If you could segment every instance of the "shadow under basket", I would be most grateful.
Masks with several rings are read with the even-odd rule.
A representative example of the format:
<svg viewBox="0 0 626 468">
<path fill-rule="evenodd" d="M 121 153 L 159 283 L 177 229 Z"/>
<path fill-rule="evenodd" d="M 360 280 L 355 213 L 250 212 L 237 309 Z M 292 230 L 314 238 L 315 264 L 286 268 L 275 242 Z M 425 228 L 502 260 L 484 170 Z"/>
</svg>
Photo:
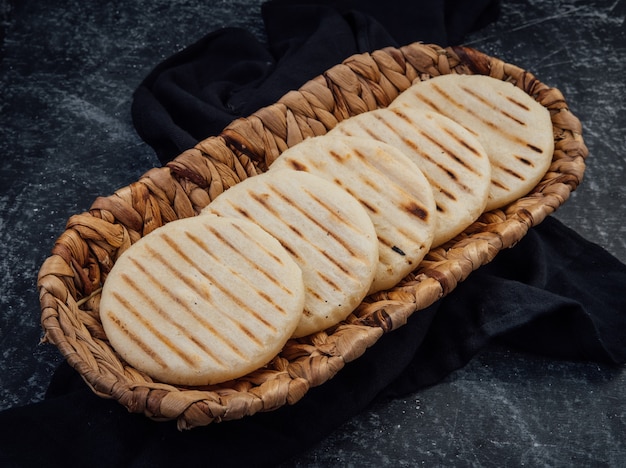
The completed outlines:
<svg viewBox="0 0 626 468">
<path fill-rule="evenodd" d="M 233 121 L 220 135 L 208 138 L 183 153 L 165 167 L 151 169 L 138 180 L 106 197 L 96 198 L 88 212 L 72 216 L 40 270 L 38 279 L 44 340 L 53 344 L 98 396 L 115 399 L 131 412 L 141 413 L 156 420 L 176 420 L 180 430 L 243 417 L 297 403 L 311 387 L 322 385 L 351 361 L 358 358 L 383 335 L 405 324 L 410 316 L 448 294 L 474 270 L 491 261 L 500 250 L 513 246 L 533 227 L 563 204 L 581 181 L 588 152 L 581 135 L 581 125 L 558 90 L 545 85 L 527 71 L 468 47 L 445 47 L 416 43 L 399 48 L 388 48 L 351 57 L 250 116 Z M 415 81 L 451 73 L 487 75 L 514 83 L 550 111 L 555 143 L 552 164 L 540 183 L 527 195 L 499 210 L 483 213 L 479 219 L 455 239 L 429 252 L 418 268 L 395 287 L 368 297 L 346 320 L 328 330 L 296 340 L 289 340 L 280 354 L 265 367 L 233 381 L 207 387 L 181 387 L 158 382 L 122 361 L 108 343 L 98 316 L 101 287 L 118 256 L 141 237 L 172 220 L 194 216 L 215 197 L 234 184 L 264 171 L 281 152 L 310 136 L 324 135 L 342 119 L 387 105 Z"/>
</svg>

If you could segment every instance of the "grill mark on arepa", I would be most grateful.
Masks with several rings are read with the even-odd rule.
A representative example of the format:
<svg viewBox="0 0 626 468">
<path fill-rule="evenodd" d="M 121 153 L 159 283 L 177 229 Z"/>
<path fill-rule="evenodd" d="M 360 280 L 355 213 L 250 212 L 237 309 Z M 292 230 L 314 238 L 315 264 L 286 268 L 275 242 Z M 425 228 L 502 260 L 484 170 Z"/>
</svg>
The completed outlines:
<svg viewBox="0 0 626 468">
<path fill-rule="evenodd" d="M 360 258 L 359 252 L 354 251 L 351 243 L 341 237 L 335 232 L 329 229 L 308 211 L 298 204 L 286 194 L 275 190 L 276 195 L 295 209 L 304 217 L 332 238 L 346 251 L 354 258 Z M 303 192 L 313 200 L 336 220 L 337 223 L 340 223 L 352 230 L 355 228 L 340 216 L 323 200 L 307 189 L 303 189 Z M 343 271 L 350 272 L 347 268 L 339 263 L 336 258 L 328 256 L 324 250 L 319 250 Z M 319 246 L 315 245 L 316 249 Z"/>
<path fill-rule="evenodd" d="M 298 254 L 287 242 L 280 238 L 276 237 L 281 245 L 294 259 L 301 260 L 301 258 Z"/>
<path fill-rule="evenodd" d="M 415 244 L 419 243 L 420 245 L 423 241 L 422 236 L 417 236 L 415 235 L 415 231 L 411 229 L 407 229 L 403 227 L 398 227 L 397 229 L 401 234 L 403 236 Z"/>
<path fill-rule="evenodd" d="M 521 163 L 524 165 L 532 167 L 536 166 L 535 165 L 532 161 L 528 160 L 528 159 L 518 155 L 514 155 L 515 159 L 516 159 Z"/>
<path fill-rule="evenodd" d="M 334 150 L 330 150 L 329 152 L 328 150 L 328 154 L 340 164 L 343 164 L 344 157 L 335 151 Z"/>
<path fill-rule="evenodd" d="M 379 210 L 376 207 L 369 203 L 364 200 L 359 200 L 364 207 L 374 215 L 378 215 L 379 214 Z"/>
<path fill-rule="evenodd" d="M 234 227 L 244 238 L 248 239 L 249 243 L 254 243 L 257 248 L 263 250 L 264 253 L 272 258 L 274 261 L 282 266 L 284 263 L 282 259 L 263 244 L 259 242 L 237 224 L 233 224 L 232 227 Z M 244 258 L 250 263 L 252 261 L 247 257 Z M 286 291 L 289 290 L 285 288 Z"/>
<path fill-rule="evenodd" d="M 383 247 L 396 253 L 402 252 L 403 257 L 407 255 L 401 248 L 396 241 L 391 241 L 385 238 L 379 238 L 379 242 Z M 412 242 L 416 241 L 410 237 L 407 237 L 408 242 L 406 244 L 410 245 L 411 249 L 415 249 L 416 245 Z M 381 251 L 381 255 L 382 255 L 384 251 Z"/>
<path fill-rule="evenodd" d="M 396 192 L 400 194 L 402 199 L 409 199 L 412 201 L 400 203 L 400 207 L 404 210 L 424 221 L 426 221 L 428 217 L 428 212 L 424 206 L 418 204 L 415 200 L 415 196 L 407 191 L 403 186 L 398 183 L 384 171 L 381 171 L 379 167 L 371 163 L 369 159 L 358 150 L 354 149 L 354 153 L 360 157 L 370 173 L 376 173 L 377 180 L 383 181 L 382 185 L 387 188 L 391 187 Z M 376 190 L 379 190 L 377 185 L 369 185 Z"/>
<path fill-rule="evenodd" d="M 207 295 L 207 291 L 203 290 L 193 281 L 189 281 L 185 278 L 185 274 L 176 268 L 170 263 L 158 252 L 151 248 L 147 248 L 153 256 L 163 263 L 166 268 L 170 268 L 171 273 L 170 278 L 177 278 L 189 286 L 208 303 L 212 304 L 219 309 L 219 305 L 213 303 L 213 299 Z M 205 318 L 198 314 L 190 307 L 185 307 L 184 310 L 192 315 L 204 328 L 210 332 L 235 354 L 244 358 L 237 346 L 224 338 L 223 334 L 214 329 L 209 322 L 206 321 Z M 172 300 L 181 304 L 185 303 L 184 299 L 172 293 L 172 291 L 163 286 L 164 294 L 167 292 Z M 238 323 L 228 316 L 225 316 L 237 327 Z M 215 282 L 213 277 L 209 275 L 204 276 L 210 281 Z M 219 286 L 216 282 L 215 284 L 219 289 Z M 144 272 L 151 276 L 149 272 Z"/>
<path fill-rule="evenodd" d="M 509 190 L 509 187 L 505 185 L 501 182 L 497 180 L 494 178 L 491 179 L 491 184 L 501 189 L 505 190 Z"/>
<path fill-rule="evenodd" d="M 493 111 L 499 112 L 506 117 L 519 125 L 526 126 L 526 122 L 522 121 L 499 106 L 494 105 L 494 101 L 481 95 L 474 90 L 465 86 L 460 86 L 460 88 L 468 94 L 476 99 L 480 102 L 486 107 Z"/>
<path fill-rule="evenodd" d="M 434 111 L 439 113 L 443 113 L 439 107 L 437 106 L 435 102 L 425 95 L 423 94 L 416 93 L 415 96 L 420 100 L 427 105 Z"/>
<path fill-rule="evenodd" d="M 253 317 L 257 318 L 262 323 L 267 323 L 254 309 L 246 304 L 226 287 L 217 281 L 213 275 L 182 252 L 174 240 L 166 236 L 162 237 L 173 250 L 177 254 L 196 269 L 229 299 L 239 307 L 247 312 Z M 221 309 L 220 305 L 213 302 L 215 298 L 207 296 L 207 291 L 200 288 L 196 282 L 186 280 L 184 272 L 182 272 L 164 258 L 160 253 L 150 247 L 151 254 L 169 268 L 172 273 L 176 272 L 176 275 L 170 275 L 171 278 L 176 276 L 188 286 L 192 288 L 197 294 L 205 299 L 209 303 L 213 303 L 217 310 Z M 243 323 L 228 315 L 221 315 L 229 320 L 233 325 L 248 335 L 252 334 Z M 235 344 L 222 340 L 234 353 L 243 357 Z M 172 294 L 172 298 L 181 302 L 185 301 Z M 195 319 L 202 320 L 200 317 L 194 314 Z"/>
<path fill-rule="evenodd" d="M 423 221 L 426 221 L 428 217 L 428 211 L 424 207 L 413 201 L 409 201 L 401 204 L 401 208 L 406 212 L 418 218 Z"/>
<path fill-rule="evenodd" d="M 267 201 L 267 197 L 253 192 L 249 192 L 249 196 L 281 222 L 284 225 L 290 226 L 280 216 L 280 215 Z M 290 244 L 290 243 L 283 238 L 279 237 L 279 233 L 273 232 L 271 234 L 275 236 L 284 248 L 296 259 L 302 261 L 302 259 Z M 298 212 L 302 213 L 303 212 L 301 208 L 297 207 L 293 201 L 271 187 L 267 187 L 274 193 L 281 198 L 292 207 L 298 209 Z M 297 230 L 291 229 L 294 233 L 307 242 L 310 242 L 301 235 L 299 235 Z"/>
<path fill-rule="evenodd" d="M 453 139 L 459 144 L 464 147 L 468 150 L 474 155 L 478 157 L 483 157 L 483 153 L 468 142 L 455 132 L 454 132 L 447 128 L 443 128 L 444 132 Z M 475 172 L 471 166 L 469 168 L 474 172 Z"/>
<path fill-rule="evenodd" d="M 418 132 L 433 144 L 442 150 L 446 155 L 450 157 L 460 165 L 470 172 L 476 174 L 477 174 L 476 170 L 472 166 L 467 164 L 456 152 L 428 133 L 421 130 Z M 469 188 L 462 184 L 456 175 L 452 170 L 448 168 L 449 174 L 452 179 L 459 185 L 470 192 Z M 443 129 L 445 133 L 451 134 L 444 129 Z M 441 127 L 437 127 L 441 129 Z"/>
<path fill-rule="evenodd" d="M 223 236 L 221 232 L 213 226 L 207 226 L 210 232 L 223 243 L 224 246 L 228 247 L 235 257 L 236 255 L 243 260 L 253 269 L 259 272 L 264 276 L 272 283 L 288 294 L 293 296 L 293 291 L 285 287 L 273 276 L 263 268 L 263 264 L 253 263 L 247 255 L 245 255 Z M 190 233 L 186 233 L 188 238 L 200 248 L 207 252 L 216 262 L 221 261 L 212 254 L 210 246 L 201 239 L 195 236 Z M 242 280 L 247 284 L 261 297 L 266 297 L 261 288 L 260 290 L 254 282 L 249 281 L 247 277 L 240 274 L 226 265 L 232 275 L 236 276 Z M 268 304 L 284 315 L 288 313 L 281 305 L 272 300 L 268 300 Z M 262 248 L 254 239 L 249 238 L 251 242 L 255 242 L 256 248 Z M 259 315 L 259 318 L 266 326 L 270 325 Z"/>
<path fill-rule="evenodd" d="M 462 109 L 466 109 L 467 108 L 457 101 L 448 93 L 438 85 L 434 82 L 430 82 L 432 89 L 436 92 L 448 102 L 458 108 Z"/>
<path fill-rule="evenodd" d="M 402 186 L 396 184 L 391 186 L 393 190 L 400 195 L 400 201 L 398 203 L 398 207 L 402 212 L 406 212 L 422 221 L 427 222 L 430 215 L 429 211 L 423 204 L 419 203 L 419 199 L 415 196 L 407 192 Z M 432 190 L 429 186 L 427 189 Z"/>
<path fill-rule="evenodd" d="M 316 275 L 325 283 L 329 285 L 332 289 L 336 291 L 340 291 L 341 289 L 339 285 L 335 282 L 327 275 L 324 272 L 320 271 L 315 271 Z"/>
<path fill-rule="evenodd" d="M 329 262 L 333 264 L 346 275 L 346 276 L 351 277 L 351 273 L 350 269 L 340 262 L 333 256 L 324 250 L 322 250 L 318 249 L 318 250 Z"/>
<path fill-rule="evenodd" d="M 119 331 L 128 337 L 130 341 L 136 345 L 158 365 L 164 369 L 168 368 L 167 364 L 162 360 L 158 353 L 155 353 L 153 347 L 144 342 L 140 337 L 125 326 L 117 316 L 109 316 L 109 318 Z M 114 291 L 112 296 L 124 307 L 126 307 L 131 314 L 140 318 L 142 322 L 146 322 L 132 309 L 132 305 L 123 297 Z M 170 342 L 168 340 L 163 343 L 169 347 Z M 147 322 L 148 327 L 151 325 Z"/>
<path fill-rule="evenodd" d="M 380 185 L 387 186 L 391 182 L 395 184 L 395 182 L 392 182 L 386 171 L 381 171 L 380 167 L 375 164 L 373 164 L 371 159 L 369 158 L 358 149 L 353 149 L 353 153 L 360 159 L 359 164 L 362 165 L 368 169 L 368 173 L 376 173 L 376 180 L 381 180 L 385 181 Z M 378 191 L 378 185 L 376 184 L 368 183 L 368 185 Z M 377 138 L 378 141 L 382 142 L 381 138 Z M 367 178 L 371 179 L 373 176 L 371 175 Z M 386 150 L 384 154 L 388 154 Z"/>
<path fill-rule="evenodd" d="M 380 210 L 366 199 L 368 197 L 364 197 L 363 194 L 358 193 L 351 189 L 347 187 L 341 187 L 357 200 L 358 200 L 363 207 L 367 210 L 374 215 L 378 215 L 380 212 Z M 370 184 L 365 184 L 368 185 Z"/>
<path fill-rule="evenodd" d="M 288 162 L 292 169 L 299 171 L 307 171 L 307 166 L 300 162 L 300 161 L 292 159 L 288 159 Z"/>
<path fill-rule="evenodd" d="M 302 238 L 304 238 L 304 236 L 302 232 L 295 226 L 291 224 L 290 224 L 286 226 L 295 234 L 299 237 Z"/>
<path fill-rule="evenodd" d="M 389 241 L 386 237 L 377 236 L 377 237 L 379 244 L 383 246 L 388 248 L 392 248 L 393 245 L 395 245 L 394 243 Z"/>
<path fill-rule="evenodd" d="M 364 126 L 361 120 L 357 119 L 352 122 L 357 124 L 360 130 L 366 135 L 371 138 L 375 140 L 382 141 L 382 138 L 375 132 L 371 128 Z M 353 132 L 341 125 L 340 124 L 337 128 L 340 132 L 349 137 L 355 136 L 354 132 Z"/>
<path fill-rule="evenodd" d="M 233 212 L 239 214 L 243 216 L 250 221 L 254 222 L 258 225 L 259 224 L 249 212 L 239 205 L 237 205 L 232 201 L 234 200 L 226 199 L 225 200 L 228 204 Z M 301 260 L 301 259 L 297 252 L 282 238 L 278 232 L 273 232 L 269 234 L 271 234 L 291 256 L 293 259 Z M 254 199 L 253 194 L 254 193 L 248 192 L 248 196 Z M 276 217 L 279 217 L 276 213 L 269 211 Z M 266 206 L 266 203 L 262 203 L 261 206 Z"/>
<path fill-rule="evenodd" d="M 452 104 L 460 110 L 465 112 L 469 114 L 477 120 L 481 122 L 491 128 L 495 130 L 500 130 L 500 126 L 495 123 L 485 119 L 477 112 L 467 107 L 455 100 L 447 93 L 439 88 L 435 86 L 433 87 Z"/>
<path fill-rule="evenodd" d="M 307 195 L 311 198 L 335 219 L 335 222 L 339 222 L 351 230 L 356 230 L 352 224 L 346 222 L 344 218 L 338 215 L 332 207 L 314 193 L 308 190 L 304 190 Z M 353 251 L 351 242 L 345 240 L 332 231 L 328 231 L 327 233 L 349 253 L 354 256 L 359 256 L 358 252 Z M 313 217 L 306 211 L 302 209 L 302 207 L 298 206 L 299 211 L 308 218 L 322 230 L 326 232 L 328 229 L 323 224 Z"/>
<path fill-rule="evenodd" d="M 306 293 L 313 298 L 319 302 L 324 302 L 324 298 L 320 295 L 316 288 L 314 288 L 307 284 L 306 289 Z M 306 300 L 305 303 L 306 305 Z"/>
<path fill-rule="evenodd" d="M 496 133 L 498 133 L 505 138 L 522 146 L 526 146 L 533 151 L 542 154 L 543 150 L 529 143 L 523 139 L 505 130 L 503 126 L 486 119 L 479 113 L 455 101 L 450 95 L 440 88 L 433 84 L 432 88 L 445 98 L 449 100 L 451 104 L 455 105 L 459 110 L 464 111 L 493 130 Z"/>
<path fill-rule="evenodd" d="M 375 215 L 378 214 L 379 210 L 375 206 L 370 203 L 364 198 L 353 190 L 348 187 L 343 187 L 342 185 L 342 189 L 343 189 L 349 194 L 359 201 L 364 208 L 370 212 Z"/>
<path fill-rule="evenodd" d="M 452 181 L 456 183 L 458 179 L 455 173 L 445 166 L 438 162 L 434 160 L 426 153 L 422 152 L 416 144 L 411 140 L 403 138 L 403 143 L 411 148 L 411 150 L 418 154 L 436 167 L 448 176 Z M 456 200 L 456 197 L 452 196 L 452 194 L 436 183 L 432 177 L 428 174 L 428 170 L 423 173 L 427 178 L 433 187 L 436 187 L 438 191 L 444 195 L 452 200 Z"/>
<path fill-rule="evenodd" d="M 432 158 L 429 154 L 422 151 L 416 143 L 412 140 L 399 133 L 399 129 L 395 128 L 388 120 L 377 115 L 376 117 L 394 134 L 406 145 L 413 151 L 421 156 L 447 175 L 455 184 L 465 191 L 470 193 L 473 191 L 464 184 L 463 184 L 455 172 L 450 168 Z M 412 119 L 408 116 L 399 108 L 394 108 L 393 113 L 412 127 L 420 134 L 439 147 L 449 156 L 456 161 L 458 158 L 428 134 L 422 131 L 419 127 L 415 127 Z M 434 184 L 428 174 L 426 170 L 424 174 L 434 187 Z M 446 191 L 441 192 L 449 198 L 450 193 Z"/>
<path fill-rule="evenodd" d="M 458 201 L 457 200 L 457 198 L 455 195 L 444 188 L 440 186 L 435 184 L 434 186 L 438 192 L 450 200 L 454 202 Z"/>
<path fill-rule="evenodd" d="M 528 106 L 524 103 L 519 101 L 512 97 L 507 95 L 505 98 L 512 103 L 527 111 L 529 111 L 531 110 L 529 106 Z"/>
<path fill-rule="evenodd" d="M 363 184 L 367 186 L 376 192 L 380 192 L 382 189 L 376 182 L 373 178 L 369 177 L 365 177 L 362 175 L 360 175 L 359 178 Z"/>
<path fill-rule="evenodd" d="M 266 319 L 257 312 L 254 308 L 249 306 L 232 293 L 228 288 L 217 281 L 216 279 L 204 266 L 197 263 L 182 250 L 175 241 L 167 236 L 163 236 L 171 243 L 170 247 L 181 257 L 205 276 L 211 280 L 211 282 L 241 308 L 269 329 L 275 332 L 276 328 Z M 201 239 L 191 233 L 187 232 L 186 235 L 189 239 L 209 255 L 217 262 L 218 261 L 212 253 L 209 246 Z M 241 257 L 244 256 L 213 227 L 209 228 L 223 244 Z M 225 265 L 231 275 L 236 276 L 245 282 L 256 292 L 258 292 L 258 288 L 244 277 L 234 270 Z M 249 330 L 240 322 L 231 317 L 228 318 L 247 334 L 250 334 Z M 200 295 L 202 291 L 193 281 L 189 283 Z M 283 314 L 287 313 L 282 308 L 272 301 L 270 305 L 279 309 Z"/>
<path fill-rule="evenodd" d="M 522 126 L 527 126 L 527 123 L 524 121 L 517 118 L 511 114 L 502 109 L 497 109 L 501 112 L 500 113 L 507 117 L 511 120 Z"/>
<path fill-rule="evenodd" d="M 217 364 L 224 367 L 223 361 L 204 343 L 196 338 L 189 330 L 182 326 L 155 301 L 152 295 L 126 274 L 121 274 L 127 285 L 145 301 L 150 305 L 152 311 L 154 312 L 166 322 L 177 329 Z M 115 291 L 112 295 L 148 330 L 160 341 L 189 365 L 195 367 L 194 362 L 188 357 L 184 351 L 177 347 L 163 334 L 159 331 L 148 321 L 142 317 L 128 300 Z M 129 337 L 138 343 L 143 343 L 139 346 L 156 361 L 160 360 L 158 354 L 153 351 L 150 346 L 142 342 L 137 335 Z M 165 286 L 159 283 L 157 279 L 141 264 L 133 260 L 136 267 L 154 283 L 159 285 L 162 292 L 166 290 Z M 209 325 L 206 329 L 216 335 L 217 331 Z M 191 313 L 196 318 L 196 314 Z"/>
<path fill-rule="evenodd" d="M 509 167 L 494 163 L 494 167 L 495 167 L 501 171 L 506 173 L 512 176 L 513 177 L 523 181 L 525 180 L 525 177 L 521 174 L 518 173 L 511 168 Z"/>
<path fill-rule="evenodd" d="M 371 166 L 369 160 L 366 155 L 361 152 L 358 148 L 354 148 L 352 151 L 355 156 L 359 158 L 359 160 L 368 165 L 369 166 Z"/>
<path fill-rule="evenodd" d="M 436 106 L 435 102 L 426 95 L 422 93 L 416 91 L 414 95 L 418 99 L 424 102 L 434 110 L 441 115 L 448 116 L 448 113 L 444 110 Z M 433 83 L 430 83 L 433 89 L 437 92 L 446 100 L 450 101 L 451 104 L 455 104 L 463 108 L 465 107 L 461 105 L 452 100 L 451 96 L 442 89 L 437 86 Z M 471 128 L 467 128 L 465 129 L 473 135 L 473 136 L 477 137 L 479 135 Z"/>
<path fill-rule="evenodd" d="M 246 219 L 251 219 L 251 216 L 247 210 L 240 206 L 238 206 L 234 207 L 231 203 L 231 207 L 233 207 L 237 213 Z"/>
</svg>

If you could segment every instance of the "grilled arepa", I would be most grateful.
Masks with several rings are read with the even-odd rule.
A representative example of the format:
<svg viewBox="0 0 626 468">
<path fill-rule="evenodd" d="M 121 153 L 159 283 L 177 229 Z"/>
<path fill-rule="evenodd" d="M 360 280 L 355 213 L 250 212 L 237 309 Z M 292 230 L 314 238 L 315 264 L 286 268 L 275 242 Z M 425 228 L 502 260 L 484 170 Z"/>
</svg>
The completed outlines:
<svg viewBox="0 0 626 468">
<path fill-rule="evenodd" d="M 430 248 L 434 234 L 437 216 L 433 194 L 428 182 L 418 167 L 397 148 L 379 141 L 362 138 L 325 135 L 307 139 L 282 153 L 270 166 L 270 170 L 285 169 L 305 171 L 330 180 L 356 198 L 364 206 L 374 225 L 379 243 L 379 264 L 369 293 L 393 287 L 418 265 Z"/>
<path fill-rule="evenodd" d="M 550 115 L 547 109 L 522 90 L 510 83 L 483 75 L 466 75 L 448 74 L 414 84 L 394 100 L 390 107 L 420 108 L 446 115 L 464 127 L 475 136 L 485 149 L 492 165 L 490 192 L 486 210 L 499 208 L 525 195 L 536 186 L 550 166 L 553 154 L 554 140 Z"/>
<path fill-rule="evenodd" d="M 392 109 L 384 108 L 363 113 L 340 122 L 328 135 L 340 135 L 375 139 L 389 144 L 399 149 L 420 168 L 432 188 L 437 212 L 437 224 L 432 245 L 437 246 L 449 240 L 461 232 L 477 219 L 486 206 L 490 183 L 491 171 L 489 160 L 482 146 L 469 131 L 445 116 L 432 112 L 398 106 Z"/>
<path fill-rule="evenodd" d="M 298 324 L 304 303 L 304 285 L 300 269 L 278 241 L 250 221 L 206 215 L 173 221 L 145 236 L 120 256 L 104 284 L 100 306 L 100 315 L 105 332 L 113 348 L 132 366 L 163 382 L 182 385 L 207 385 L 226 381 L 246 374 L 266 364 L 279 352 Z"/>
<path fill-rule="evenodd" d="M 222 193 L 204 208 L 200 216 L 207 214 L 241 218 L 254 222 L 275 237 L 292 256 L 302 271 L 305 288 L 305 301 L 301 319 L 294 333 L 294 337 L 301 337 L 327 328 L 346 318 L 363 299 L 371 286 L 378 262 L 378 244 L 373 224 L 364 209 L 358 201 L 336 185 L 317 176 L 303 172 L 288 170 L 274 170 L 245 179 Z"/>
</svg>

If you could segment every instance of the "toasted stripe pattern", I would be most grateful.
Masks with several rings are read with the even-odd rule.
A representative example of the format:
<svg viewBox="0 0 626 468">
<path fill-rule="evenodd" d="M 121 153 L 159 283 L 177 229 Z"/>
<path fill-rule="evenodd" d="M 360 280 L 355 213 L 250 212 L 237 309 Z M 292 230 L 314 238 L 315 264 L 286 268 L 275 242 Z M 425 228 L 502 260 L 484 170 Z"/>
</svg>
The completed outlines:
<svg viewBox="0 0 626 468">
<path fill-rule="evenodd" d="M 487 155 L 478 141 L 466 130 L 448 118 L 437 113 L 401 107 L 380 109 L 364 113 L 342 121 L 328 134 L 375 139 L 391 145 L 399 149 L 421 170 L 431 186 L 438 214 L 437 224 L 432 245 L 437 246 L 455 236 L 475 220 L 485 207 L 488 194 L 491 168 Z"/>
<path fill-rule="evenodd" d="M 313 175 L 298 171 L 285 170 L 270 172 L 246 179 L 223 193 L 210 203 L 202 212 L 221 216 L 242 218 L 255 223 L 279 241 L 302 270 L 306 293 L 302 318 L 293 336 L 303 336 L 326 328 L 344 319 L 362 300 L 371 286 L 378 260 L 378 248 L 374 227 L 363 207 L 355 199 L 333 184 Z"/>
<path fill-rule="evenodd" d="M 376 140 L 363 138 L 322 136 L 308 139 L 285 151 L 270 165 L 270 171 L 286 169 L 308 172 L 331 181 L 357 199 L 366 210 L 374 225 L 379 243 L 379 262 L 370 293 L 393 287 L 417 266 L 429 249 L 434 235 L 437 215 L 432 191 L 428 182 L 418 167 L 398 149 Z"/>
<path fill-rule="evenodd" d="M 454 75 L 450 74 L 417 83 L 404 92 L 392 103 L 391 107 L 405 107 L 426 109 L 448 116 L 472 133 L 486 150 L 492 166 L 491 185 L 486 210 L 498 208 L 528 193 L 547 171 L 552 158 L 554 142 L 549 111 L 527 94 L 512 84 L 483 75 Z"/>
<path fill-rule="evenodd" d="M 131 365 L 164 382 L 189 385 L 206 385 L 231 379 L 264 365 L 280 350 L 297 325 L 304 303 L 304 285 L 300 269 L 278 242 L 253 223 L 213 216 L 183 219 L 169 223 L 138 241 L 119 258 L 106 281 L 103 289 L 100 312 L 106 334 L 114 348 Z"/>
</svg>

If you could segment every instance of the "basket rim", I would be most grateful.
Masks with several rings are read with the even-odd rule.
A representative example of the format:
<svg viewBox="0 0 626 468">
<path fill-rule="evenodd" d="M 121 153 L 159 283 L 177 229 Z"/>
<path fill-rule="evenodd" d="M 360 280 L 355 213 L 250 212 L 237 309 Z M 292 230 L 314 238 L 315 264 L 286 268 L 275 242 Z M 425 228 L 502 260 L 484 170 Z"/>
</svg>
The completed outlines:
<svg viewBox="0 0 626 468">
<path fill-rule="evenodd" d="M 358 358 L 383 335 L 403 325 L 414 312 L 429 306 L 452 291 L 477 268 L 491 261 L 500 251 L 517 243 L 533 225 L 537 225 L 566 201 L 582 180 L 588 152 L 583 140 L 580 122 L 571 112 L 559 90 L 548 87 L 527 71 L 469 47 L 456 46 L 444 48 L 434 44 L 413 43 L 399 48 L 390 47 L 373 52 L 354 55 L 249 117 L 235 120 L 219 135 L 207 138 L 163 167 L 151 169 L 136 181 L 106 197 L 97 197 L 88 212 L 70 216 L 65 231 L 57 240 L 51 254 L 40 267 L 38 280 L 44 341 L 51 342 L 98 396 L 116 400 L 132 412 L 143 413 L 154 420 L 176 420 L 180 430 L 272 410 L 298 401 L 311 388 L 331 379 L 346 363 Z M 197 215 L 202 206 L 231 185 L 264 170 L 282 150 L 313 134 L 322 134 L 339 120 L 384 104 L 414 81 L 448 73 L 485 74 L 513 82 L 550 110 L 555 138 L 555 150 L 551 168 L 534 190 L 504 208 L 483 214 L 475 223 L 450 242 L 431 250 L 418 269 L 395 287 L 368 297 L 347 320 L 331 329 L 298 341 L 274 359 L 268 369 L 261 369 L 235 381 L 204 388 L 191 388 L 159 383 L 119 361 L 105 339 L 97 315 L 98 289 L 118 254 L 148 232 L 175 218 Z"/>
</svg>

